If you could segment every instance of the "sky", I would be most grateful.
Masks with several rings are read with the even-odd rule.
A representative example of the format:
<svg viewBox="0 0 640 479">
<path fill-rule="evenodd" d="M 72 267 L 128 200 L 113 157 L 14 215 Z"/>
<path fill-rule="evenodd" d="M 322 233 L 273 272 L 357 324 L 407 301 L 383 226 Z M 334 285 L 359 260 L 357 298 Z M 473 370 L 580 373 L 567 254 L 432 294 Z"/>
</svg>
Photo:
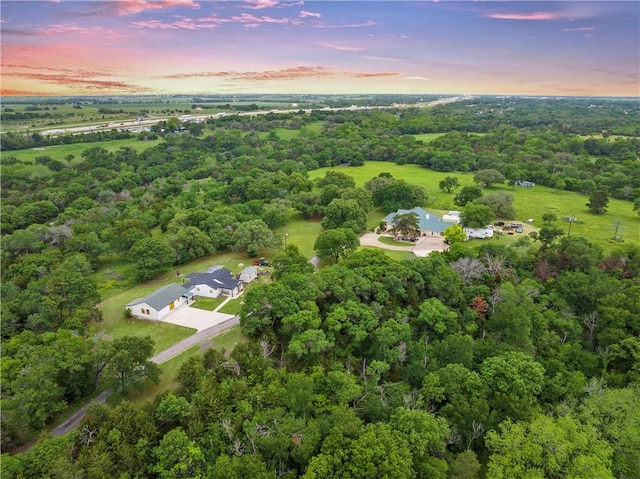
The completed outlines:
<svg viewBox="0 0 640 479">
<path fill-rule="evenodd" d="M 0 1 L 0 95 L 243 94 L 261 93 L 332 94 L 367 93 L 595 96 L 640 96 L 640 1 L 543 1 L 349 1 L 253 0 L 219 1 L 190 0 L 34 1 Z"/>
</svg>

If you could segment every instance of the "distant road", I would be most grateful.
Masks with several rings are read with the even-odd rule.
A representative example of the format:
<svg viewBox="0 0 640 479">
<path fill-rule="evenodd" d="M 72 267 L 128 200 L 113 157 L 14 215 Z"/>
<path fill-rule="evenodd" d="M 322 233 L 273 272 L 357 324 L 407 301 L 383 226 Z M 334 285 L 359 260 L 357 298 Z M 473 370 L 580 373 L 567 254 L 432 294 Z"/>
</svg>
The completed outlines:
<svg viewBox="0 0 640 479">
<path fill-rule="evenodd" d="M 193 346 L 200 344 L 214 336 L 239 324 L 239 316 L 234 316 L 233 318 L 192 335 L 162 351 L 149 360 L 157 364 L 161 364 L 173 358 Z M 56 437 L 65 434 L 71 430 L 76 428 L 84 417 L 92 403 L 104 404 L 112 391 L 104 391 L 95 397 L 73 414 L 64 422 L 51 431 L 50 435 Z"/>
<path fill-rule="evenodd" d="M 234 112 L 232 113 L 222 112 L 214 114 L 194 115 L 182 115 L 188 117 L 190 121 L 205 121 L 212 118 L 221 118 L 227 116 L 253 116 L 264 115 L 272 113 L 281 113 L 285 114 L 303 111 L 307 113 L 314 111 L 358 111 L 406 108 L 426 108 L 472 98 L 467 96 L 456 96 L 429 102 L 412 104 L 395 104 L 387 106 L 357 106 L 353 105 L 348 107 L 327 107 L 312 109 L 299 108 L 283 110 L 263 110 L 247 112 Z M 120 120 L 94 125 L 90 125 L 75 127 L 51 129 L 40 132 L 41 135 L 46 136 L 65 134 L 76 134 L 103 131 L 109 131 L 113 129 L 120 130 L 140 131 L 144 128 L 154 125 L 162 121 L 166 121 L 170 117 L 159 117 L 150 119 L 140 119 Z"/>
</svg>

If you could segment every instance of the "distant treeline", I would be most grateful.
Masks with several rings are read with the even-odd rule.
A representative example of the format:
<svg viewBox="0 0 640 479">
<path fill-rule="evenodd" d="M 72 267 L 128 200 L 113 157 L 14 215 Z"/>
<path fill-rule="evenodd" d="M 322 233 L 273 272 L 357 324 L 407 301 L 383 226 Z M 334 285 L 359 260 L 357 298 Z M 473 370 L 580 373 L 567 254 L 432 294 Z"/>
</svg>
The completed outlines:
<svg viewBox="0 0 640 479">
<path fill-rule="evenodd" d="M 103 131 L 74 135 L 70 134 L 60 135 L 44 136 L 38 133 L 23 134 L 10 132 L 5 134 L 0 137 L 0 151 L 20 150 L 29 148 L 50 146 L 68 144 L 88 143 L 109 140 L 114 140 L 132 138 L 136 136 L 134 133 L 114 129 L 107 131 Z"/>
</svg>

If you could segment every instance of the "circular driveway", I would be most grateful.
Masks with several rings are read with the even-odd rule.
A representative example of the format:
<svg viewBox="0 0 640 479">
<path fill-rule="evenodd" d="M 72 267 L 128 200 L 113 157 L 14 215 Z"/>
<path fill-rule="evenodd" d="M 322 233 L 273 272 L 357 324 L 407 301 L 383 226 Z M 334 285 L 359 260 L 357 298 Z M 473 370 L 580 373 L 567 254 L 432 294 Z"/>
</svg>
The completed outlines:
<svg viewBox="0 0 640 479">
<path fill-rule="evenodd" d="M 418 257 L 425 257 L 433 251 L 443 251 L 448 248 L 444 242 L 444 237 L 438 236 L 426 236 L 422 237 L 414 244 L 408 244 L 407 246 L 389 245 L 379 241 L 380 236 L 392 237 L 389 235 L 379 235 L 375 233 L 366 233 L 360 237 L 360 244 L 363 246 L 370 246 L 389 250 L 402 251 L 411 251 Z"/>
</svg>

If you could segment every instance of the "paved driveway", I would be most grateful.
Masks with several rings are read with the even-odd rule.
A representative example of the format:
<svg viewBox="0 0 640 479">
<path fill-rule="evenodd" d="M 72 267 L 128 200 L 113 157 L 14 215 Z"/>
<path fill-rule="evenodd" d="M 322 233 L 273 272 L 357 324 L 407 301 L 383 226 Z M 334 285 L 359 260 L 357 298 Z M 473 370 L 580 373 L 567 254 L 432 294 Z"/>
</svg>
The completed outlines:
<svg viewBox="0 0 640 479">
<path fill-rule="evenodd" d="M 186 305 L 182 305 L 160 320 L 161 321 L 190 328 L 195 329 L 199 332 L 228 320 L 234 317 L 233 315 L 203 310 Z"/>
<path fill-rule="evenodd" d="M 444 241 L 445 238 L 440 236 L 426 236 L 420 238 L 413 248 L 413 252 L 415 256 L 420 257 L 425 257 L 433 251 L 443 251 L 448 248 Z"/>
</svg>

